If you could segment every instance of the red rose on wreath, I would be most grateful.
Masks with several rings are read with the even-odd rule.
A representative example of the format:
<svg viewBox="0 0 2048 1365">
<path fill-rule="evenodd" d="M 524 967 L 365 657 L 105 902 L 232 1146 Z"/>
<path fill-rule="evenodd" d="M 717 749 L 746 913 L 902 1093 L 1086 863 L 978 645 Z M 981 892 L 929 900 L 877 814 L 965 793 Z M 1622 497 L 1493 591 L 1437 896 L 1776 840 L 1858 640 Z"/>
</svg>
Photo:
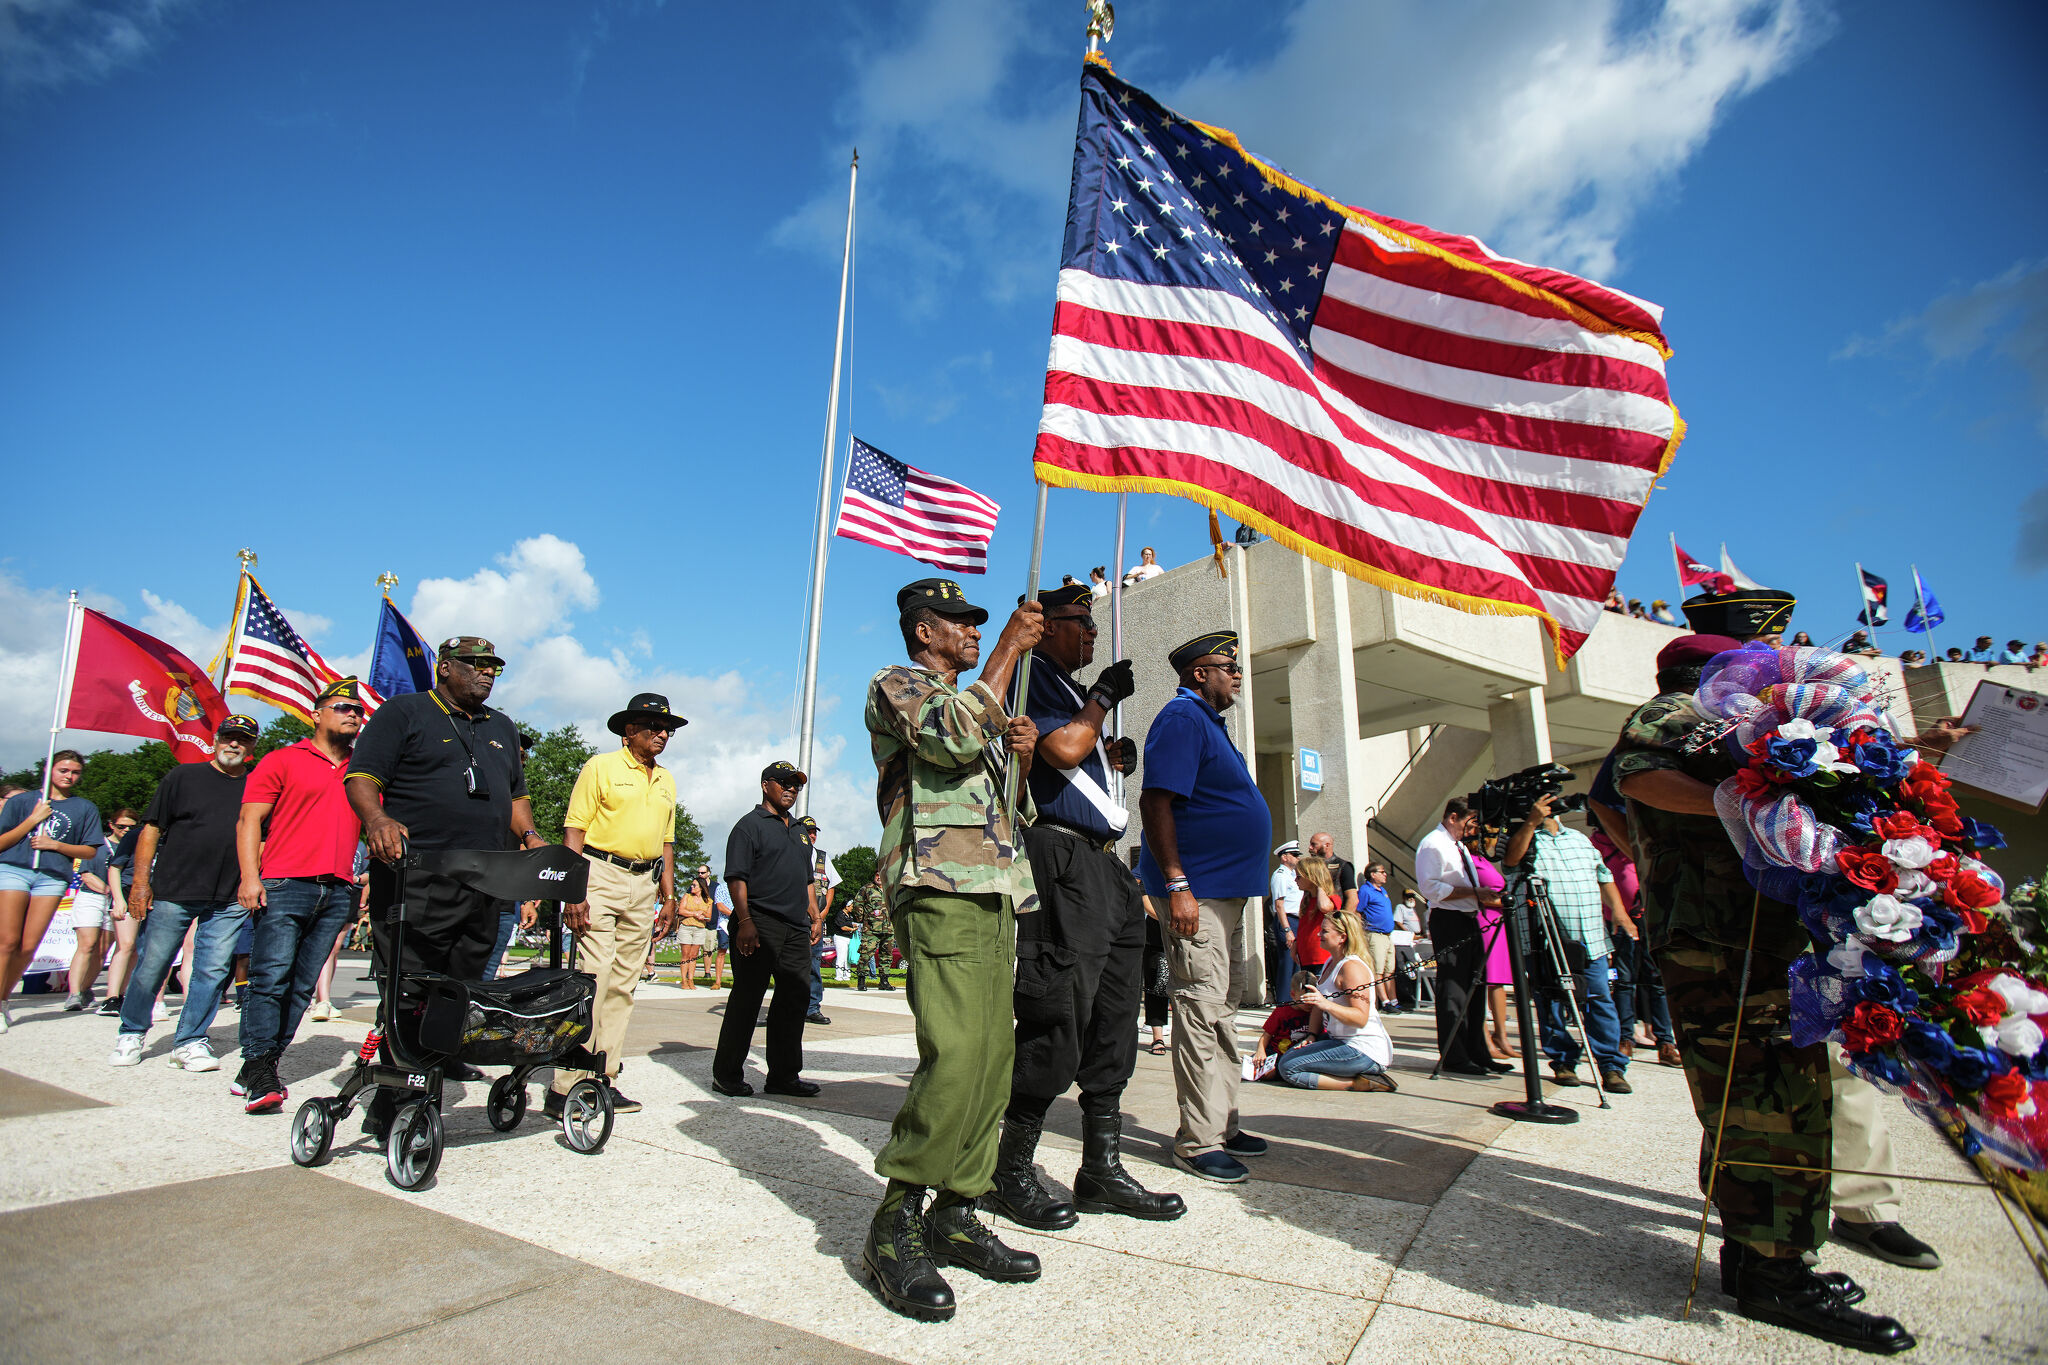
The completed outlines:
<svg viewBox="0 0 2048 1365">
<path fill-rule="evenodd" d="M 1885 839 L 1905 839 L 1918 836 L 1927 838 L 1930 844 L 1938 844 L 1938 839 L 1911 813 L 1900 809 L 1873 818 L 1872 826 L 1876 833 Z"/>
<path fill-rule="evenodd" d="M 1943 852 L 1931 861 L 1923 871 L 1936 882 L 1945 883 L 1955 876 L 1961 864 L 1954 854 Z"/>
<path fill-rule="evenodd" d="M 1998 889 L 1976 872 L 1966 869 L 1956 873 L 1944 887 L 1944 898 L 1949 905 L 1959 910 L 1974 911 L 1996 904 L 2001 897 Z"/>
<path fill-rule="evenodd" d="M 1975 935 L 1984 933 L 1988 927 L 1989 919 L 1982 912 L 1970 909 L 1963 909 L 1958 912 L 1966 932 Z"/>
<path fill-rule="evenodd" d="M 1900 783 L 1901 790 L 1917 797 L 1923 797 L 1929 793 L 1945 793 L 1951 784 L 1951 779 L 1939 769 L 1926 762 L 1914 764 Z"/>
<path fill-rule="evenodd" d="M 1982 1088 L 1980 1104 L 1983 1112 L 1989 1116 L 2001 1118 L 2014 1117 L 2016 1109 L 2028 1099 L 2028 1085 L 2025 1077 L 2017 1072 L 2007 1072 L 1989 1079 Z"/>
<path fill-rule="evenodd" d="M 1880 850 L 1852 845 L 1837 851 L 1837 861 L 1843 875 L 1854 884 L 1875 893 L 1889 893 L 1897 888 L 1897 876 L 1891 862 Z"/>
<path fill-rule="evenodd" d="M 1763 800 L 1774 799 L 1776 787 L 1770 774 L 1760 767 L 1753 766 L 1740 769 L 1735 775 L 1736 788 L 1742 797 L 1751 800 Z"/>
<path fill-rule="evenodd" d="M 1972 1025 L 1981 1028 L 1995 1028 L 2003 1019 L 2006 1009 L 2004 998 L 1982 985 L 1958 993 L 1953 1000 L 1954 1008 Z"/>
<path fill-rule="evenodd" d="M 1872 1052 L 1897 1042 L 1902 1033 L 1902 1021 L 1899 1015 L 1889 1007 L 1865 1000 L 1857 1005 L 1849 1018 L 1842 1025 L 1846 1048 L 1853 1052 Z"/>
</svg>

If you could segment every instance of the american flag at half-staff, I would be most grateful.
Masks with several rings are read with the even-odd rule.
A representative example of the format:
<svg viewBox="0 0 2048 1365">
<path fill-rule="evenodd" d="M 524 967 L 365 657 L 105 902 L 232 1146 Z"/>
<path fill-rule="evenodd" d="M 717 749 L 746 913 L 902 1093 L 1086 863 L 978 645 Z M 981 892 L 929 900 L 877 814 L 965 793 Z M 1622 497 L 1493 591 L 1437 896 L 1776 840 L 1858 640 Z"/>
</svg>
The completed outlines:
<svg viewBox="0 0 2048 1365">
<path fill-rule="evenodd" d="M 235 652 L 226 677 L 225 692 L 257 698 L 310 724 L 317 693 L 341 677 L 295 630 L 249 574 L 237 626 Z M 366 711 L 373 712 L 384 699 L 366 685 L 361 690 Z"/>
<path fill-rule="evenodd" d="M 1684 431 L 1667 392 L 1661 310 L 1612 288 L 1498 256 L 1480 243 L 1343 205 L 1243 149 L 1232 133 L 1174 114 L 1093 59 L 1084 67 L 1080 121 L 1035 473 L 1052 486 L 1175 493 L 1237 517 L 1306 555 L 1390 590 L 1478 612 L 1532 615 L 1545 622 L 1561 664 L 1594 628 L 1643 506 Z"/>
<path fill-rule="evenodd" d="M 979 574 L 987 571 L 987 547 L 997 521 L 1000 505 L 962 485 L 920 470 L 854 439 L 846 484 L 835 530 L 838 536 L 870 544 L 953 572 Z"/>
</svg>

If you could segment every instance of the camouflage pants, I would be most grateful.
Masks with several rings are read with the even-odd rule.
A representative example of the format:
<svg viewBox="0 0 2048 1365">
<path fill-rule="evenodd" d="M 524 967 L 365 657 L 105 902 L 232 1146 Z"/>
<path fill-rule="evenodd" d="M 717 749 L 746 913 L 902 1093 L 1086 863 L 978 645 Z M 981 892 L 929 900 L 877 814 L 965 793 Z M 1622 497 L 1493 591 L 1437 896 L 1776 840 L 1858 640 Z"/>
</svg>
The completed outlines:
<svg viewBox="0 0 2048 1365">
<path fill-rule="evenodd" d="M 884 979 L 891 964 L 894 941 L 893 929 L 879 930 L 864 927 L 860 931 L 861 935 L 857 969 L 864 973 L 871 973 L 879 979 Z"/>
<path fill-rule="evenodd" d="M 1730 1053 L 1741 983 L 1743 953 L 1679 935 L 1656 952 L 1696 1113 L 1703 1127 L 1699 1178 L 1703 1193 L 1707 1188 L 1725 1089 L 1728 1112 L 1721 1144 L 1722 1160 L 1814 1168 L 1811 1172 L 1725 1165 L 1714 1184 L 1714 1200 L 1725 1236 L 1770 1257 L 1817 1249 L 1824 1239 L 1829 1202 L 1832 1134 L 1830 1073 L 1825 1045 L 1796 1048 L 1789 1042 L 1789 960 L 1759 952 L 1753 955 L 1738 1047 Z"/>
</svg>

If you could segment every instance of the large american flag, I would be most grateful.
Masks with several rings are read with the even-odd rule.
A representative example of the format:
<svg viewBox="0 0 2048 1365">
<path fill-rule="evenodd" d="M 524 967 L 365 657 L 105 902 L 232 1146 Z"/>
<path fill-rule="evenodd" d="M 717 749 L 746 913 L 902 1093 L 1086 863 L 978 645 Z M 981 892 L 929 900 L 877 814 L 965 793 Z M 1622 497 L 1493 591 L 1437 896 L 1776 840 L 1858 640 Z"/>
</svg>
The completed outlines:
<svg viewBox="0 0 2048 1365">
<path fill-rule="evenodd" d="M 1537 615 L 1551 633 L 1561 664 L 1593 630 L 1644 503 L 1684 431 L 1667 391 L 1660 309 L 1605 286 L 1497 256 L 1480 243 L 1344 206 L 1244 150 L 1231 133 L 1182 118 L 1092 61 L 1083 70 L 1081 119 L 1035 472 L 1046 483 L 1103 490 L 1172 492 L 1229 513 L 1308 555 L 1391 590 L 1481 612 Z"/>
<path fill-rule="evenodd" d="M 998 518 L 999 504 L 965 486 L 912 467 L 855 438 L 835 534 L 889 550 L 952 572 L 979 574 L 987 572 L 987 547 Z"/>
<path fill-rule="evenodd" d="M 302 639 L 251 575 L 248 580 L 236 637 L 235 651 L 226 679 L 226 692 L 257 698 L 310 724 L 317 693 L 342 676 Z M 383 698 L 365 685 L 361 688 L 366 711 L 374 712 Z"/>
</svg>

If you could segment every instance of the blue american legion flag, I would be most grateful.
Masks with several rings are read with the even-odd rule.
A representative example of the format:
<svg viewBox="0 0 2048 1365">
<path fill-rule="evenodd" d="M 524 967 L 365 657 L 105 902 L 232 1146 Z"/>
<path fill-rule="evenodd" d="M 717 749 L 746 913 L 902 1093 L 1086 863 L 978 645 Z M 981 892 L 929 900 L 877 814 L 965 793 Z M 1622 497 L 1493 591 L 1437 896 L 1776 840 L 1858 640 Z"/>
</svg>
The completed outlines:
<svg viewBox="0 0 2048 1365">
<path fill-rule="evenodd" d="M 250 574 L 237 624 L 235 648 L 224 691 L 256 698 L 309 724 L 317 693 L 341 676 L 299 635 Z M 374 712 L 384 698 L 366 686 L 362 689 L 365 709 Z"/>
<path fill-rule="evenodd" d="M 1534 615 L 1546 626 L 1562 662 L 1592 631 L 1649 492 L 1675 452 L 1683 429 L 1668 393 L 1660 309 L 1607 286 L 1500 256 L 1479 242 L 1340 203 L 1244 148 L 1229 131 L 1172 112 L 1092 59 L 1084 70 L 1070 205 L 1034 471 L 1053 486 L 1177 494 L 1236 517 L 1304 554 L 1393 591 L 1481 613 Z"/>
<path fill-rule="evenodd" d="M 987 547 L 997 521 L 1000 505 L 962 485 L 920 470 L 854 439 L 848 474 L 834 534 L 867 543 L 956 573 L 982 574 L 987 570 Z"/>
</svg>

